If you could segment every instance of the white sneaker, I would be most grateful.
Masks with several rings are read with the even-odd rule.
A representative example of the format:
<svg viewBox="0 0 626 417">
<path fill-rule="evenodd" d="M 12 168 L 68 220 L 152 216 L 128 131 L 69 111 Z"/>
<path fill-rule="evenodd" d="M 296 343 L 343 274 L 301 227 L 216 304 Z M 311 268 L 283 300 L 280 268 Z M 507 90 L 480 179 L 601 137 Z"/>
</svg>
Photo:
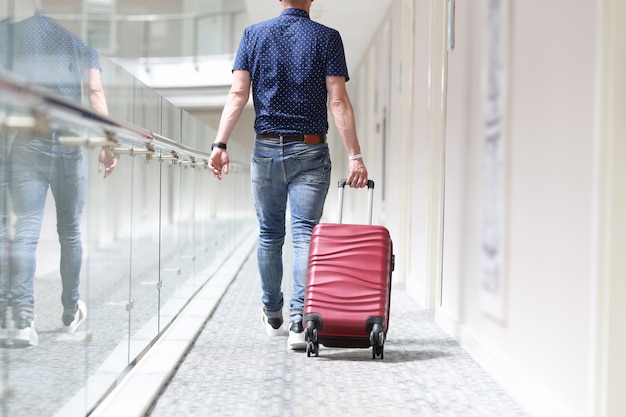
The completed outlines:
<svg viewBox="0 0 626 417">
<path fill-rule="evenodd" d="M 79 300 L 77 303 L 77 309 L 73 319 L 70 323 L 66 325 L 64 320 L 64 328 L 65 332 L 70 333 L 75 333 L 77 329 L 85 320 L 87 316 L 87 310 L 86 305 L 83 301 Z"/>
<path fill-rule="evenodd" d="M 262 317 L 262 321 L 266 332 L 268 336 L 281 336 L 283 333 L 282 328 L 283 320 L 282 316 L 278 317 L 268 318 L 265 307 L 263 308 Z"/>
<path fill-rule="evenodd" d="M 301 320 L 297 321 L 292 321 L 291 323 L 288 340 L 288 345 L 289 349 L 296 350 L 305 350 L 307 345 L 305 338 L 305 334 L 302 322 Z"/>
<path fill-rule="evenodd" d="M 30 322 L 25 319 L 20 319 L 16 321 L 15 332 L 13 336 L 13 344 L 23 346 L 38 346 L 38 336 L 35 330 L 34 320 Z"/>
</svg>

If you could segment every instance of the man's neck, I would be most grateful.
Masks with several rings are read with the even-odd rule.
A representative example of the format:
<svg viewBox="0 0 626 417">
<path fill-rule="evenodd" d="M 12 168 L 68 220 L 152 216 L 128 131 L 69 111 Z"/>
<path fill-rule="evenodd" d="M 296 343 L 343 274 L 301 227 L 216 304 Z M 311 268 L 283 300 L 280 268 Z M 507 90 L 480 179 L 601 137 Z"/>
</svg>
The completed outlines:
<svg viewBox="0 0 626 417">
<path fill-rule="evenodd" d="M 303 2 L 302 5 L 297 5 L 287 4 L 287 2 L 283 1 L 282 4 L 283 6 L 283 10 L 290 9 L 297 9 L 302 10 L 310 14 L 310 10 L 312 2 L 310 1 Z"/>
</svg>

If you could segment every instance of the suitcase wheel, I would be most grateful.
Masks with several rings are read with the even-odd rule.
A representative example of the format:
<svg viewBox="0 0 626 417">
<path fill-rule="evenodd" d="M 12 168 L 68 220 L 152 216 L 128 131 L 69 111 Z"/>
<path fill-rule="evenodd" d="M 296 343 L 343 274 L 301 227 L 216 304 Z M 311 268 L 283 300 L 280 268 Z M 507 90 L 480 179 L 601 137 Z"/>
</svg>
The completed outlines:
<svg viewBox="0 0 626 417">
<path fill-rule="evenodd" d="M 372 359 L 376 359 L 376 357 L 380 357 L 380 359 L 384 359 L 384 346 L 373 346 L 372 357 Z"/>
<path fill-rule="evenodd" d="M 310 320 L 308 321 L 307 322 L 307 326 L 305 330 L 305 339 L 306 341 L 317 342 L 317 329 L 315 326 L 315 322 L 311 320 Z"/>
<path fill-rule="evenodd" d="M 319 355 L 319 343 L 317 340 L 317 330 L 315 326 L 315 322 L 312 320 L 307 320 L 307 327 L 305 330 L 305 339 L 307 343 L 306 349 L 307 357 L 310 357 L 313 353 L 317 358 Z"/>
<path fill-rule="evenodd" d="M 375 323 L 370 333 L 370 344 L 373 348 L 372 353 L 372 358 L 375 359 L 379 356 L 382 360 L 384 357 L 384 347 L 385 335 L 383 331 L 383 328 L 381 324 Z"/>
<path fill-rule="evenodd" d="M 307 344 L 306 351 L 307 357 L 310 357 L 312 353 L 313 354 L 317 357 L 319 356 L 319 343 L 310 341 Z"/>
</svg>

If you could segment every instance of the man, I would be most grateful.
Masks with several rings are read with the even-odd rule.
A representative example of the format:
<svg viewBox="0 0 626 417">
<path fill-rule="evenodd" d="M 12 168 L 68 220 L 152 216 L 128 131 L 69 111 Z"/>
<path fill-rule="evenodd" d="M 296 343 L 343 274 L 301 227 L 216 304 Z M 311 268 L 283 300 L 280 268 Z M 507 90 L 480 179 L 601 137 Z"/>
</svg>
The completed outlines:
<svg viewBox="0 0 626 417">
<path fill-rule="evenodd" d="M 15 345 L 38 345 L 38 338 L 34 323 L 34 280 L 36 253 L 48 189 L 52 192 L 56 206 L 57 228 L 61 250 L 60 272 L 62 281 L 61 301 L 63 308 L 61 319 L 65 331 L 72 333 L 84 322 L 87 314 L 86 306 L 79 298 L 79 287 L 82 256 L 80 225 L 87 192 L 88 166 L 80 146 L 63 146 L 58 137 L 68 133 L 60 125 L 47 132 L 31 134 L 21 132 L 12 143 L 9 160 L 9 192 L 15 217 L 15 236 L 9 246 L 9 278 L 3 273 L 0 288 L 0 314 L 4 316 L 10 304 L 15 328 L 12 339 Z M 17 21 L 9 28 L 7 68 L 16 74 L 67 99 L 81 102 L 83 91 L 87 93 L 90 106 L 101 114 L 109 114 L 100 78 L 100 65 L 97 52 L 54 21 L 38 13 Z M 99 170 L 103 170 L 106 178 L 113 170 L 117 162 L 112 152 L 105 147 L 100 153 Z M 6 318 L 2 316 L 2 327 L 8 326 Z"/>
<path fill-rule="evenodd" d="M 366 187 L 368 178 L 356 132 L 353 109 L 344 84 L 349 79 L 341 37 L 337 31 L 312 21 L 309 14 L 313 0 L 279 0 L 284 11 L 277 17 L 248 27 L 243 34 L 233 68 L 233 82 L 222 115 L 215 142 L 212 146 L 210 166 L 218 179 L 228 172 L 229 159 L 226 145 L 252 90 L 256 116 L 254 125 L 256 137 L 251 166 L 252 190 L 260 232 L 257 256 L 263 294 L 263 323 L 269 336 L 281 334 L 283 299 L 281 285 L 283 273 L 282 252 L 285 236 L 286 206 L 289 199 L 292 237 L 295 255 L 293 270 L 293 283 L 290 307 L 288 347 L 299 350 L 306 348 L 302 322 L 310 240 L 313 228 L 320 220 L 330 181 L 331 164 L 326 138 L 328 128 L 327 102 L 349 158 L 348 186 L 359 188 Z"/>
</svg>

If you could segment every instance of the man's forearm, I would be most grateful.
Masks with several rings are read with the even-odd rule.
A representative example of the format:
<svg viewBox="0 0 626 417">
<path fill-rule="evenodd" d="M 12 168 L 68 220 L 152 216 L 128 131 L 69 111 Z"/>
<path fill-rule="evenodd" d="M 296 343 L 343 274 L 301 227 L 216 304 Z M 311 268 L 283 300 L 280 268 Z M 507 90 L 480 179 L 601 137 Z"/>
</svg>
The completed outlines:
<svg viewBox="0 0 626 417">
<path fill-rule="evenodd" d="M 340 100 L 331 101 L 330 106 L 331 113 L 335 122 L 336 127 L 344 144 L 345 149 L 348 155 L 353 155 L 360 154 L 361 151 L 356 132 L 356 123 L 352 105 L 347 97 Z"/>
<path fill-rule="evenodd" d="M 248 95 L 244 93 L 236 91 L 231 91 L 228 96 L 227 101 L 221 116 L 218 130 L 216 138 L 217 142 L 227 143 L 230 136 L 248 100 Z"/>
</svg>

